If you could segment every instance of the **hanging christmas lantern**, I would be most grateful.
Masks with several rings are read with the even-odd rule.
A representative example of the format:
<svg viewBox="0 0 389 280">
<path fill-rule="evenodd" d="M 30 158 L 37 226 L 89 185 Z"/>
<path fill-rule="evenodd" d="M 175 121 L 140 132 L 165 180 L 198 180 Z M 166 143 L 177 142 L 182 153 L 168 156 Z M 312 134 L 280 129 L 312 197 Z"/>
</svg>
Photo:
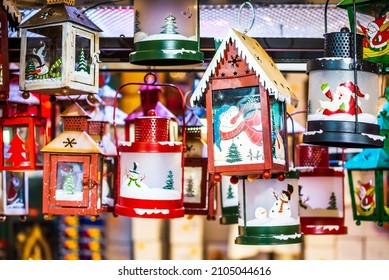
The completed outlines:
<svg viewBox="0 0 389 280">
<path fill-rule="evenodd" d="M 219 219 L 220 224 L 224 225 L 233 224 L 238 224 L 238 185 L 243 184 L 243 180 L 235 180 L 238 178 L 234 176 L 233 177 L 227 176 L 222 176 L 220 183 L 221 209 L 221 215 Z"/>
<path fill-rule="evenodd" d="M 60 115 L 63 119 L 64 128 L 63 132 L 54 139 L 41 150 L 44 154 L 43 185 L 43 195 L 42 210 L 45 219 L 51 219 L 53 215 L 90 215 L 90 220 L 94 220 L 102 213 L 102 180 L 104 153 L 100 147 L 92 137 L 87 133 L 88 129 L 88 119 L 90 118 L 82 108 L 75 102 Z"/>
<path fill-rule="evenodd" d="M 14 30 L 18 26 L 20 22 L 22 17 L 19 11 L 13 1 L 4 0 L 0 0 L 0 44 L 1 48 L 0 53 L 0 100 L 5 100 L 8 98 L 9 84 L 9 68 L 8 37 L 8 33 L 9 29 Z"/>
<path fill-rule="evenodd" d="M 344 174 L 342 168 L 329 167 L 329 160 L 328 147 L 313 145 L 305 145 L 303 144 L 298 146 L 299 160 L 298 166 L 299 174 L 299 199 L 300 213 L 301 229 L 304 234 L 347 234 L 347 230 L 344 219 L 345 212 L 344 205 Z"/>
<path fill-rule="evenodd" d="M 179 65 L 183 65 L 199 63 L 203 63 L 203 55 L 199 50 L 199 21 L 198 0 L 175 0 L 169 1 L 157 0 L 136 0 L 134 3 L 134 45 L 135 51 L 130 54 L 130 62 L 134 64 L 150 66 Z"/>
<path fill-rule="evenodd" d="M 97 106 L 90 115 L 91 118 L 88 121 L 88 133 L 96 142 L 100 147 L 104 153 L 103 169 L 102 178 L 102 205 L 104 212 L 113 212 L 114 208 L 115 196 L 116 198 L 115 192 L 118 182 L 117 169 L 118 159 L 117 150 L 115 144 L 112 142 L 110 134 L 110 124 L 102 110 L 101 111 Z"/>
<path fill-rule="evenodd" d="M 38 170 L 43 168 L 43 156 L 40 151 L 47 143 L 47 119 L 41 116 L 41 105 L 39 101 L 36 97 L 32 96 L 27 100 L 22 98 L 19 90 L 11 86 L 12 89 L 9 95 L 8 101 L 3 108 L 3 116 L 0 120 L 0 169 L 13 171 L 22 170 Z"/>
<path fill-rule="evenodd" d="M 357 225 L 360 225 L 361 221 L 372 221 L 377 222 L 379 226 L 383 226 L 383 222 L 389 222 L 389 198 L 388 181 L 389 175 L 388 171 L 389 151 L 389 144 L 388 140 L 389 132 L 389 120 L 388 118 L 389 106 L 387 101 L 380 110 L 379 118 L 381 129 L 381 133 L 385 138 L 385 143 L 383 148 L 378 148 L 374 149 L 370 148 L 365 149 L 347 161 L 345 167 L 347 170 L 351 199 L 353 213 L 353 217 Z M 389 97 L 387 92 L 386 98 Z"/>
<path fill-rule="evenodd" d="M 298 171 L 289 171 L 281 181 L 275 176 L 267 180 L 261 179 L 248 180 L 248 178 L 241 178 L 242 184 L 238 184 L 238 199 L 239 219 L 238 224 L 239 234 L 235 240 L 235 244 L 248 245 L 272 245 L 302 243 L 302 234 L 300 230 L 298 183 Z"/>
<path fill-rule="evenodd" d="M 154 111 L 150 111 L 148 116 L 140 117 L 135 120 L 135 142 L 122 142 L 118 147 L 120 154 L 120 188 L 118 196 L 118 202 L 115 206 L 115 214 L 133 217 L 156 218 L 175 218 L 184 216 L 182 188 L 183 173 L 182 170 L 182 154 L 183 150 L 181 142 L 170 142 L 168 138 L 169 124 L 169 119 L 157 117 Z"/>
<path fill-rule="evenodd" d="M 48 5 L 20 25 L 21 35 L 20 80 L 20 90 L 24 91 L 26 98 L 31 91 L 54 96 L 66 95 L 94 94 L 98 92 L 99 54 L 99 34 L 102 30 L 93 23 L 73 5 L 75 1 L 65 1 L 47 0 Z"/>
<path fill-rule="evenodd" d="M 2 171 L 0 174 L 0 184 L 1 182 L 0 190 L 0 221 L 5 221 L 7 216 L 19 216 L 20 221 L 25 221 L 27 217 L 29 208 L 28 201 L 28 176 L 27 172 L 22 172 Z"/>
<path fill-rule="evenodd" d="M 308 61 L 307 66 L 307 71 L 309 75 L 309 91 L 307 132 L 303 134 L 303 142 L 309 144 L 338 147 L 358 148 L 371 147 L 382 147 L 384 138 L 379 136 L 379 126 L 377 125 L 376 110 L 379 89 L 378 88 L 378 64 L 363 59 L 362 42 L 363 36 L 356 34 L 355 38 L 347 29 L 343 29 L 339 32 L 325 34 L 325 50 L 324 57 Z"/>
<path fill-rule="evenodd" d="M 214 218 L 215 212 L 214 183 L 207 170 L 207 164 L 208 160 L 207 155 L 207 148 L 206 144 L 201 137 L 203 125 L 194 110 L 188 110 L 186 116 L 185 127 L 181 126 L 181 128 L 186 130 L 186 145 L 184 154 L 185 158 L 184 165 L 184 200 L 185 214 L 192 214 L 207 215 L 208 220 Z"/>
<path fill-rule="evenodd" d="M 296 105 L 297 101 L 287 82 L 272 60 L 256 40 L 231 28 L 209 65 L 191 99 L 192 105 L 206 107 L 208 135 L 208 167 L 210 173 L 218 173 L 222 175 L 243 175 L 263 173 L 263 177 L 270 178 L 271 173 L 282 173 L 288 170 L 285 108 L 287 103 Z"/>
</svg>

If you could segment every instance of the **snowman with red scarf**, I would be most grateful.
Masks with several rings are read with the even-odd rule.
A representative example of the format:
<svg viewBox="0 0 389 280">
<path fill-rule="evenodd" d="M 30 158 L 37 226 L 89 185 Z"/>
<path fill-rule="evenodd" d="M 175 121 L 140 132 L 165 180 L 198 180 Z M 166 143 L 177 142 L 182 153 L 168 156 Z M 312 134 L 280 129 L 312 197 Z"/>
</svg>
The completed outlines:
<svg viewBox="0 0 389 280">
<path fill-rule="evenodd" d="M 330 116 L 336 114 L 343 113 L 352 115 L 356 114 L 355 86 L 351 81 L 346 81 L 338 86 L 333 94 L 328 84 L 326 83 L 321 86 L 321 89 L 325 96 L 329 98 L 329 101 L 320 101 L 320 107 L 319 111 L 324 115 Z M 358 89 L 356 95 L 366 100 L 370 99 L 368 94 L 364 94 Z M 358 114 L 363 113 L 359 106 L 360 102 L 358 102 Z"/>
</svg>

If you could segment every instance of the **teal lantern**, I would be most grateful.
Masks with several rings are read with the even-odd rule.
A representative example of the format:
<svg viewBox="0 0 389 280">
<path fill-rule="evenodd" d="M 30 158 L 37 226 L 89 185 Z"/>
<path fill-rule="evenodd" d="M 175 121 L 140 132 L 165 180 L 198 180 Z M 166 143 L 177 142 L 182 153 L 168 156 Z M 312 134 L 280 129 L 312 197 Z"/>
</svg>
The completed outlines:
<svg viewBox="0 0 389 280">
<path fill-rule="evenodd" d="M 298 183 L 299 175 L 298 171 L 289 171 L 284 178 L 273 176 L 269 179 L 264 179 L 242 178 L 242 184 L 238 186 L 238 208 L 239 214 L 238 225 L 239 233 L 234 243 L 244 245 L 276 245 L 302 243 L 302 234 L 300 230 L 299 202 Z"/>
<path fill-rule="evenodd" d="M 168 1 L 162 0 L 136 0 L 134 3 L 134 46 L 135 50 L 129 55 L 132 64 L 151 66 L 178 65 L 183 65 L 194 64 L 203 62 L 203 55 L 199 50 L 199 23 L 198 0 L 172 0 Z"/>
<path fill-rule="evenodd" d="M 373 221 L 377 222 L 379 226 L 383 226 L 383 222 L 389 222 L 389 195 L 388 191 L 389 173 L 389 144 L 388 140 L 389 132 L 389 103 L 387 102 L 382 105 L 378 118 L 381 129 L 381 135 L 385 135 L 384 147 L 377 149 L 372 148 L 366 149 L 356 155 L 346 162 L 345 166 L 348 175 L 354 219 L 357 225 L 362 221 Z M 389 98 L 389 87 L 386 90 L 386 98 Z"/>
</svg>

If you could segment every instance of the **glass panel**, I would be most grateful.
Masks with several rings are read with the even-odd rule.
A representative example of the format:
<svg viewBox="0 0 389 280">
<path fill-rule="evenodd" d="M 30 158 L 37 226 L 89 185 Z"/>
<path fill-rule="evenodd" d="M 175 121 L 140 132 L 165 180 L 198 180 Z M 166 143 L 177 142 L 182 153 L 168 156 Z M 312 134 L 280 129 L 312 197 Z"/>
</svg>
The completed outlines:
<svg viewBox="0 0 389 280">
<path fill-rule="evenodd" d="M 384 170 L 383 173 L 383 188 L 384 212 L 384 216 L 388 217 L 389 215 L 389 197 L 388 186 L 389 174 L 388 170 Z"/>
<path fill-rule="evenodd" d="M 83 200 L 83 187 L 82 180 L 83 182 L 84 163 L 76 162 L 57 162 L 56 187 L 56 200 L 81 201 Z"/>
<path fill-rule="evenodd" d="M 76 38 L 75 59 L 75 74 L 84 76 L 89 77 L 90 73 L 91 55 L 91 40 L 87 38 L 77 35 L 76 34 Z"/>
<path fill-rule="evenodd" d="M 262 124 L 260 102 L 259 88 L 256 86 L 243 88 L 217 90 L 212 92 L 213 127 L 214 147 L 214 156 L 215 166 L 219 165 L 238 164 L 250 164 L 264 161 L 263 154 Z"/>
<path fill-rule="evenodd" d="M 272 155 L 276 163 L 285 164 L 286 156 L 286 142 L 285 140 L 286 138 L 284 126 L 285 120 L 285 103 L 277 100 L 273 97 L 271 97 L 270 100 L 271 134 L 272 136 Z"/>
<path fill-rule="evenodd" d="M 5 178 L 6 200 L 6 206 L 7 210 L 16 209 L 26 209 L 26 201 L 29 197 L 26 197 L 26 188 L 25 184 L 26 182 L 25 177 L 25 172 L 5 172 Z"/>
<path fill-rule="evenodd" d="M 28 166 L 30 159 L 30 149 L 35 147 L 29 147 L 28 145 L 29 129 L 27 125 L 20 125 L 16 126 L 3 126 L 3 139 L 4 151 L 3 166 Z"/>
<path fill-rule="evenodd" d="M 114 175 L 116 171 L 115 170 L 114 160 L 112 159 L 105 159 L 103 164 L 102 185 L 102 204 L 105 204 L 110 206 L 114 206 L 114 183 L 115 177 Z"/>
<path fill-rule="evenodd" d="M 27 31 L 26 61 L 25 78 L 27 83 L 32 83 L 38 80 L 41 82 L 49 81 L 51 82 L 60 80 L 63 71 L 62 66 L 62 26 L 53 26 L 55 27 L 50 27 L 31 29 Z"/>
<path fill-rule="evenodd" d="M 36 156 L 36 164 L 38 165 L 42 165 L 43 163 L 43 153 L 40 152 L 42 148 L 46 145 L 46 135 L 45 126 L 35 125 L 35 138 Z"/>
<path fill-rule="evenodd" d="M 376 184 L 375 179 L 375 170 L 370 170 L 368 171 L 353 171 L 352 177 L 354 188 L 355 201 L 356 201 L 355 205 L 358 215 L 363 216 L 371 216 L 375 215 L 375 206 L 377 201 L 376 196 L 376 192 L 375 188 Z"/>
<path fill-rule="evenodd" d="M 184 170 L 184 203 L 201 203 L 201 195 L 202 171 L 202 167 L 185 167 Z"/>
</svg>

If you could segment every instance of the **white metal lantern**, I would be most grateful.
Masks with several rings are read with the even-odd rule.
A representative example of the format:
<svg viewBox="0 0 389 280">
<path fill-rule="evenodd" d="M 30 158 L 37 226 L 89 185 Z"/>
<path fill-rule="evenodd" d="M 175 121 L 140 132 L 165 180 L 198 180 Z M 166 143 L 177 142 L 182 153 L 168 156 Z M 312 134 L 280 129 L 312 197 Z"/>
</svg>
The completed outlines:
<svg viewBox="0 0 389 280">
<path fill-rule="evenodd" d="M 41 94 L 58 95 L 92 94 L 98 92 L 98 77 L 99 69 L 98 65 L 99 57 L 99 37 L 98 32 L 103 31 L 93 23 L 81 12 L 75 7 L 61 3 L 71 1 L 47 1 L 55 3 L 48 5 L 33 16 L 25 21 L 20 26 L 21 35 L 20 80 L 19 85 L 21 90 L 25 92 L 25 97 L 28 97 L 28 92 L 33 91 Z"/>
</svg>

